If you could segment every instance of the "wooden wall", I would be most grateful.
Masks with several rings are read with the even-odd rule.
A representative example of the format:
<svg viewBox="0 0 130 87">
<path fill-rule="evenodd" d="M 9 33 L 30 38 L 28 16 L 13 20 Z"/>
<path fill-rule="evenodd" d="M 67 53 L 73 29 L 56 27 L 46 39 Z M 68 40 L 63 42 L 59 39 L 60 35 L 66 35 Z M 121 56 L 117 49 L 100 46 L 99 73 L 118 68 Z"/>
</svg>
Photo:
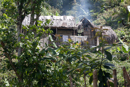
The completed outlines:
<svg viewBox="0 0 130 87">
<path fill-rule="evenodd" d="M 89 47 L 96 46 L 100 43 L 98 43 L 99 41 L 98 42 L 98 37 L 95 37 L 94 30 L 93 32 L 91 28 L 85 28 L 84 31 L 84 36 L 88 36 L 87 40 L 89 44 L 87 45 L 91 46 Z"/>
<path fill-rule="evenodd" d="M 57 34 L 64 35 L 72 35 L 73 34 L 73 30 L 65 29 L 58 29 L 57 32 Z"/>
<path fill-rule="evenodd" d="M 78 36 L 77 33 L 76 29 L 75 31 L 72 29 L 51 29 L 56 32 L 52 35 L 56 36 L 56 35 L 61 38 L 55 38 L 54 40 L 57 45 L 63 44 L 63 35 L 67 35 L 69 39 L 71 35 L 72 36 Z M 90 47 L 99 45 L 99 42 L 98 37 L 95 37 L 94 32 L 90 29 L 92 28 L 86 28 L 85 30 L 84 28 L 83 36 L 87 36 L 87 40 L 88 44 L 84 43 L 83 46 L 85 46 L 85 45 Z M 51 41 L 47 42 L 47 40 L 49 38 L 43 38 L 46 39 L 41 41 L 45 43 L 46 43 L 46 41 L 48 45 L 53 43 L 49 42 Z"/>
</svg>

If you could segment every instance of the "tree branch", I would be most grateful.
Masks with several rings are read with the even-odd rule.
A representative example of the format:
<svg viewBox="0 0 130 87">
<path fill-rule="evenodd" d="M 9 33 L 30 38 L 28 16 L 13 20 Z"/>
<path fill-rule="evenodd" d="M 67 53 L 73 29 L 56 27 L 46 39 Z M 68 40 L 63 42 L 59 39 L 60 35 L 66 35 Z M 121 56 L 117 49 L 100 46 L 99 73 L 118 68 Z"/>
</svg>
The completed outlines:
<svg viewBox="0 0 130 87">
<path fill-rule="evenodd" d="M 30 25 L 33 25 L 34 24 L 34 20 L 35 12 L 34 14 L 35 10 L 35 1 L 32 1 L 31 12 L 31 16 L 30 20 L 31 18 Z"/>
<path fill-rule="evenodd" d="M 25 17 L 28 13 L 27 12 L 27 8 L 31 1 L 32 0 L 28 0 L 27 5 L 26 3 L 26 7 L 25 5 L 24 8 L 21 13 L 23 13 L 22 17 L 22 21 L 23 21 Z"/>
<path fill-rule="evenodd" d="M 17 76 L 20 83 L 22 83 L 23 79 L 22 81 L 21 77 L 17 72 L 17 70 L 15 66 L 14 66 L 11 58 L 7 52 L 4 52 L 9 60 L 10 63 L 12 67 L 15 72 L 16 76 Z M 5 45 L 3 41 L 1 41 L 2 48 L 5 49 Z"/>
</svg>

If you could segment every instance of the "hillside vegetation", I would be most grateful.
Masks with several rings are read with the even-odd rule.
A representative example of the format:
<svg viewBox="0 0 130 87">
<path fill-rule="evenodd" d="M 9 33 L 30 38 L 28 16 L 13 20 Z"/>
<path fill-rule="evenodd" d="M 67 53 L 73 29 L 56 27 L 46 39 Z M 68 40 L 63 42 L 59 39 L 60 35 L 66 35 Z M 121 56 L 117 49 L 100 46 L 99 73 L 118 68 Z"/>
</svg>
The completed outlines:
<svg viewBox="0 0 130 87">
<path fill-rule="evenodd" d="M 128 73 L 130 76 L 130 23 L 129 25 L 130 19 L 130 13 L 126 7 L 130 4 L 129 0 L 0 0 L 1 4 L 0 5 L 0 61 L 0 87 L 73 87 L 71 86 L 80 87 L 93 87 L 93 71 L 97 69 L 98 83 L 97 81 L 98 87 L 107 87 L 107 81 L 113 78 L 113 69 L 117 69 L 117 75 L 118 83 L 119 87 L 123 87 L 124 83 L 122 67 L 126 67 Z M 81 46 L 81 43 L 75 43 L 70 39 L 68 39 L 67 45 L 62 43 L 60 46 L 56 46 L 55 41 L 53 41 L 51 34 L 53 30 L 45 29 L 42 27 L 49 23 L 48 19 L 43 26 L 41 21 L 37 20 L 40 15 L 46 16 L 49 15 L 57 15 L 55 16 L 64 15 L 71 15 L 75 17 L 78 23 L 82 17 L 86 17 L 88 19 L 96 25 L 105 26 L 111 26 L 118 36 L 119 40 L 114 44 L 106 46 L 104 39 L 101 36 L 101 43 L 94 48 L 85 48 Z M 43 36 L 49 36 L 49 37 L 53 44 L 46 45 L 42 49 L 40 41 Z M 24 26 L 22 23 L 23 19 L 30 14 L 31 16 L 30 25 Z M 110 87 L 114 87 L 112 82 Z M 88 44 L 87 40 L 85 44 Z M 96 49 L 102 49 L 100 50 L 94 50 Z"/>
</svg>

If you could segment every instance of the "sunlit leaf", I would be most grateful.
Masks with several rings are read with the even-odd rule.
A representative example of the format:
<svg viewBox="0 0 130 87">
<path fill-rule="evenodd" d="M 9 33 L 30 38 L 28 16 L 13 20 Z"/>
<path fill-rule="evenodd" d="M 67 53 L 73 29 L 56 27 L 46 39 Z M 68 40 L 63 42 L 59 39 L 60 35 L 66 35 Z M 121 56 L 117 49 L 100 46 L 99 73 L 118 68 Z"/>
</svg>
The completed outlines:
<svg viewBox="0 0 130 87">
<path fill-rule="evenodd" d="M 124 53 L 128 53 L 129 51 L 129 47 L 127 45 L 123 44 L 122 49 Z"/>
<path fill-rule="evenodd" d="M 118 46 L 117 49 L 118 51 L 122 51 L 121 50 Z"/>
</svg>

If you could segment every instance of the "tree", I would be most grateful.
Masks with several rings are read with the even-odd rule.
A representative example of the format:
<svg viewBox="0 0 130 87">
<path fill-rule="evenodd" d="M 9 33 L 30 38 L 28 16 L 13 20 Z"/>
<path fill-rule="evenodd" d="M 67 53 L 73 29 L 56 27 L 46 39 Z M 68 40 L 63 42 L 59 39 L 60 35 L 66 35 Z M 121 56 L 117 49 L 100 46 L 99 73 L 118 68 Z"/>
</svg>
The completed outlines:
<svg viewBox="0 0 130 87">
<path fill-rule="evenodd" d="M 38 81 L 38 85 L 42 85 L 41 86 L 46 85 L 48 84 L 44 84 L 43 81 L 47 80 L 44 76 L 46 75 L 41 75 L 41 78 L 38 74 L 39 73 L 43 72 L 45 73 L 47 72 L 46 65 L 45 68 L 42 64 L 43 67 L 40 65 L 42 61 L 43 56 L 45 56 L 43 52 L 43 55 L 41 52 L 45 51 L 43 50 L 41 51 L 38 47 L 40 43 L 41 42 L 39 42 L 43 34 L 47 33 L 51 33 L 50 32 L 49 30 L 45 30 L 38 19 L 40 15 L 41 9 L 41 5 L 43 5 L 45 0 L 4 0 L 2 6 L 3 4 L 3 8 L 5 11 L 2 16 L 1 19 L 1 42 L 2 51 L 5 56 L 7 59 L 8 69 L 10 70 L 14 70 L 15 73 L 18 79 L 18 85 L 22 87 L 23 85 L 32 86 L 33 86 L 33 81 Z M 26 16 L 28 15 L 31 14 L 31 17 L 30 26 L 23 26 L 22 23 L 25 17 Z M 22 32 L 26 30 L 26 34 Z M 36 14 L 36 20 L 34 17 Z M 37 74 L 35 72 L 39 72 Z M 18 48 L 18 53 L 17 51 Z M 40 68 L 42 69 L 37 69 Z M 34 23 L 35 22 L 37 23 Z M 16 61 L 13 61 L 14 60 Z M 32 67 L 33 66 L 35 67 Z M 17 80 L 16 81 L 17 83 Z"/>
</svg>

